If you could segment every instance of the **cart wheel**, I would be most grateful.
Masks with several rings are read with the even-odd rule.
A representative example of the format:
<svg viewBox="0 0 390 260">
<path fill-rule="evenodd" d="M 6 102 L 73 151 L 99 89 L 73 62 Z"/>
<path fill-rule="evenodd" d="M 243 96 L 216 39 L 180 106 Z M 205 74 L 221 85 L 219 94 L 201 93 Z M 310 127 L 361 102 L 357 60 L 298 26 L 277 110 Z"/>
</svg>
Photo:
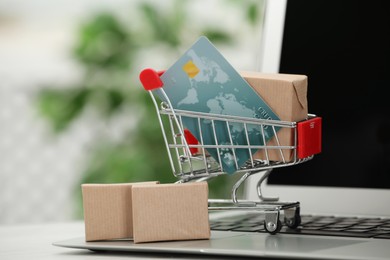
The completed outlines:
<svg viewBox="0 0 390 260">
<path fill-rule="evenodd" d="M 272 222 L 270 222 L 264 221 L 264 227 L 267 232 L 273 235 L 277 233 L 281 230 L 282 226 L 282 222 L 278 219 L 276 223 Z"/>
<path fill-rule="evenodd" d="M 293 218 L 289 219 L 285 219 L 285 222 L 288 227 L 292 229 L 296 229 L 301 223 L 301 218 L 300 216 L 296 216 Z"/>
<path fill-rule="evenodd" d="M 300 208 L 301 207 L 297 207 L 294 211 L 293 215 L 292 216 L 288 216 L 291 214 L 286 214 L 285 212 L 285 216 L 284 221 L 287 226 L 292 229 L 296 229 L 301 223 Z"/>
</svg>

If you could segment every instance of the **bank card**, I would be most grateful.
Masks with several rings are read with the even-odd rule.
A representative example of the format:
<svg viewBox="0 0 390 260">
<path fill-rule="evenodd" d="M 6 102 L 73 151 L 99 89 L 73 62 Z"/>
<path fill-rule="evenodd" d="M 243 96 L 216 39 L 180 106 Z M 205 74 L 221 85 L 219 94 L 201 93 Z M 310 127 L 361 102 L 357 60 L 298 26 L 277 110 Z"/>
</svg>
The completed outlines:
<svg viewBox="0 0 390 260">
<path fill-rule="evenodd" d="M 174 109 L 237 116 L 245 118 L 254 118 L 276 120 L 281 120 L 265 102 L 223 56 L 211 42 L 203 35 L 170 67 L 161 75 L 164 89 Z M 227 123 L 223 121 L 213 121 L 205 119 L 200 120 L 201 130 L 197 119 L 183 116 L 182 121 L 185 127 L 204 145 L 248 145 L 244 124 L 238 123 Z M 208 147 L 207 152 L 219 163 L 225 173 L 235 173 L 250 157 L 250 153 L 254 153 L 257 149 L 230 148 L 220 149 Z M 250 145 L 262 145 L 274 136 L 273 127 L 266 127 L 262 130 L 259 126 L 248 124 L 247 128 Z M 162 100 L 165 99 L 158 88 L 157 93 Z"/>
</svg>

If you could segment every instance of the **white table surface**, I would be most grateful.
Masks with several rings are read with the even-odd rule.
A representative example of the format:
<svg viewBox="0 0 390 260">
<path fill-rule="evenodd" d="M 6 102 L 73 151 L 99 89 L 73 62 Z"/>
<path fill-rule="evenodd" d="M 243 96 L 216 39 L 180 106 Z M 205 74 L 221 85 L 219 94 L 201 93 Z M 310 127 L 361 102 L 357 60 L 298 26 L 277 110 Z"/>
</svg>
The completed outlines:
<svg viewBox="0 0 390 260">
<path fill-rule="evenodd" d="M 119 259 L 204 259 L 228 259 L 225 257 L 221 258 L 217 257 L 196 255 L 156 254 L 133 253 L 129 252 L 125 253 L 116 252 L 94 252 L 89 250 L 68 248 L 55 246 L 52 244 L 55 242 L 84 236 L 84 222 L 71 222 L 67 223 L 50 223 L 40 224 L 18 225 L 0 225 L 0 260 L 36 259 L 66 259 L 70 260 L 81 259 L 108 259 L 112 258 Z"/>
</svg>

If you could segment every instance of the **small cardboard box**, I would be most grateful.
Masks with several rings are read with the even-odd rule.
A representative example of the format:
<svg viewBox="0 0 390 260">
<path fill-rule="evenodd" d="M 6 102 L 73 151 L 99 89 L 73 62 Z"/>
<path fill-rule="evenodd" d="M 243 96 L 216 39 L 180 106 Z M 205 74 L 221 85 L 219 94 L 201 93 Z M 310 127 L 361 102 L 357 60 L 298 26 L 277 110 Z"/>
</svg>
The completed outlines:
<svg viewBox="0 0 390 260">
<path fill-rule="evenodd" d="M 305 75 L 296 74 L 266 73 L 247 71 L 241 71 L 240 73 L 244 78 L 272 109 L 282 121 L 297 122 L 307 119 L 308 113 L 307 91 L 308 85 L 308 77 Z M 277 133 L 279 141 L 279 145 L 278 144 L 275 137 L 266 144 L 273 146 L 291 146 L 294 145 L 294 133 L 292 129 L 282 128 Z M 269 149 L 268 152 L 269 160 L 274 161 L 283 161 L 283 158 L 279 150 Z M 289 149 L 283 151 L 284 160 L 288 162 L 293 159 L 293 150 Z M 259 150 L 254 156 L 255 159 L 266 159 L 264 150 Z"/>
<path fill-rule="evenodd" d="M 116 239 L 126 239 L 133 238 L 134 243 L 157 241 L 201 239 L 210 239 L 210 231 L 208 209 L 208 187 L 207 182 L 176 184 L 158 184 L 158 182 L 142 182 L 138 183 L 108 184 L 82 184 L 82 190 L 84 209 L 85 235 L 87 241 L 92 241 Z"/>
<path fill-rule="evenodd" d="M 210 231 L 208 209 L 208 187 L 207 182 L 199 182 L 197 183 L 171 184 L 163 184 L 152 186 L 134 186 L 132 190 L 133 216 L 134 243 L 157 241 L 182 240 L 199 239 L 210 239 Z"/>
<path fill-rule="evenodd" d="M 115 239 L 128 238 L 133 237 L 132 212 L 132 192 L 131 188 L 133 185 L 148 184 L 156 184 L 159 182 L 142 182 L 140 183 L 101 184 L 82 184 L 82 191 L 84 215 L 86 241 L 91 241 Z"/>
</svg>

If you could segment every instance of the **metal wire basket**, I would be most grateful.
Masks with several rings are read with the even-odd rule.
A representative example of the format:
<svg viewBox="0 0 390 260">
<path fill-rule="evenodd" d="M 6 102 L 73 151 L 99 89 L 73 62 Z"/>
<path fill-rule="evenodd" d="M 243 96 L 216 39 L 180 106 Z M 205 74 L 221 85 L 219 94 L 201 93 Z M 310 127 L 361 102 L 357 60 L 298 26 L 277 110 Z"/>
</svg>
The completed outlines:
<svg viewBox="0 0 390 260">
<path fill-rule="evenodd" d="M 265 216 L 264 226 L 267 232 L 274 234 L 278 233 L 283 225 L 280 219 L 280 211 L 284 211 L 284 223 L 290 228 L 296 228 L 301 224 L 300 210 L 300 203 L 296 201 L 290 202 L 282 202 L 277 198 L 266 197 L 262 194 L 261 186 L 274 168 L 296 165 L 310 160 L 314 157 L 314 153 L 318 153 L 321 145 L 319 138 L 315 138 L 315 150 L 300 146 L 299 143 L 310 144 L 309 147 L 313 148 L 312 139 L 313 135 L 305 136 L 305 126 L 313 129 L 313 124 L 317 124 L 315 129 L 316 137 L 320 136 L 320 118 L 313 114 L 309 114 L 306 120 L 299 122 L 292 122 L 260 119 L 173 109 L 169 98 L 164 91 L 162 82 L 159 78 L 163 72 L 157 72 L 151 69 L 147 69 L 141 72 L 140 78 L 144 87 L 149 93 L 155 106 L 167 150 L 169 160 L 174 176 L 178 179 L 177 183 L 181 183 L 193 181 L 206 181 L 221 175 L 227 174 L 223 166 L 221 156 L 228 151 L 229 159 L 236 168 L 235 174 L 241 174 L 240 178 L 233 186 L 231 192 L 231 199 L 209 199 L 209 211 L 226 210 L 253 210 L 257 212 L 263 212 Z M 263 174 L 257 183 L 258 201 L 239 200 L 237 194 L 239 188 L 252 174 Z M 248 129 L 256 126 L 263 134 L 266 127 L 272 129 L 274 133 L 273 142 L 267 142 L 264 138 L 264 134 L 259 136 L 262 140 L 252 145 Z M 234 143 L 230 130 L 231 124 L 239 125 L 243 130 L 246 142 L 242 144 Z M 207 120 L 211 129 L 213 142 L 206 144 L 202 138 L 202 120 Z M 198 126 L 197 130 L 200 134 L 200 140 L 195 138 L 182 122 L 191 119 Z M 278 133 L 282 129 L 291 132 L 292 140 L 289 145 L 283 145 L 279 142 Z M 221 143 L 218 136 L 217 126 L 224 125 L 227 132 L 228 142 Z M 239 164 L 236 153 L 246 151 L 249 158 L 244 164 Z M 161 101 L 154 91 L 158 88 L 165 101 Z M 278 155 L 279 160 L 274 160 L 269 156 L 271 152 Z M 262 156 L 256 158 L 253 151 L 261 152 Z M 215 151 L 216 156 L 211 156 L 209 151 Z M 298 149 L 305 150 L 304 154 Z"/>
</svg>

